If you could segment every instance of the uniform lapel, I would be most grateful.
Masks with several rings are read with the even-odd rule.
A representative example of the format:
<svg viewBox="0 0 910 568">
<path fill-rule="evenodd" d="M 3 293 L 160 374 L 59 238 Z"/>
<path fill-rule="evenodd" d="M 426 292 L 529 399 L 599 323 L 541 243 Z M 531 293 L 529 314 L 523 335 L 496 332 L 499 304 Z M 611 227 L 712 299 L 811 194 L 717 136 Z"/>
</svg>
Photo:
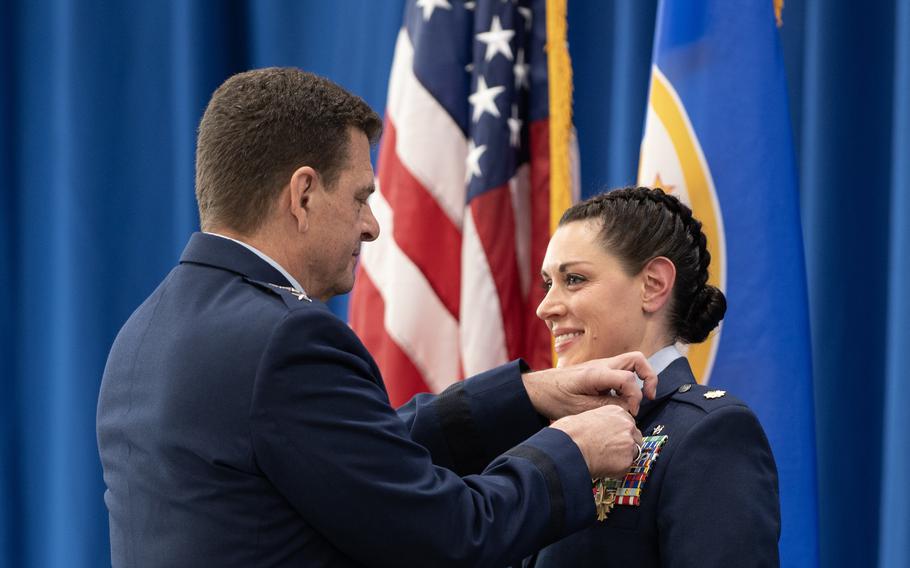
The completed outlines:
<svg viewBox="0 0 910 568">
<path fill-rule="evenodd" d="M 647 424 L 648 416 L 661 406 L 684 384 L 695 384 L 696 382 L 688 361 L 684 356 L 672 361 L 658 376 L 657 394 L 654 400 L 643 399 L 640 408 L 636 421 L 638 425 Z"/>
</svg>

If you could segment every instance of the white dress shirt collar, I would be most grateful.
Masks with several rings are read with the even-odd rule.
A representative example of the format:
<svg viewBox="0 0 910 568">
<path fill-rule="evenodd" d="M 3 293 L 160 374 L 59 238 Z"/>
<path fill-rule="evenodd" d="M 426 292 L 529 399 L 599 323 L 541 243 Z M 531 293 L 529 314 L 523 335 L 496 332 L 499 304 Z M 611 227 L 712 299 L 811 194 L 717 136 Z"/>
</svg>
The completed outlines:
<svg viewBox="0 0 910 568">
<path fill-rule="evenodd" d="M 648 358 L 648 361 L 656 374 L 660 374 L 662 372 L 675 360 L 683 356 L 676 347 L 676 346 L 672 344 L 658 351 Z"/>
</svg>

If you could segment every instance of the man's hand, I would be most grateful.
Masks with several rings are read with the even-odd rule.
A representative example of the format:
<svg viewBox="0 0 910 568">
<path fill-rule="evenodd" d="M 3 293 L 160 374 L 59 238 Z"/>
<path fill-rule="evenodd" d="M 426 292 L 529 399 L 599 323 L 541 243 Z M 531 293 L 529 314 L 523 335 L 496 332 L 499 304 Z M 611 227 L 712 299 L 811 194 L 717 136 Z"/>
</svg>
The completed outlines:
<svg viewBox="0 0 910 568">
<path fill-rule="evenodd" d="M 620 478 L 627 472 L 638 453 L 638 446 L 642 441 L 642 436 L 630 414 L 618 406 L 609 405 L 572 416 L 568 416 L 553 423 L 551 427 L 566 432 L 578 446 L 586 462 L 592 477 L 603 477 Z"/>
<path fill-rule="evenodd" d="M 571 366 L 523 374 L 523 382 L 533 405 L 538 413 L 551 420 L 556 420 L 565 416 L 577 414 L 609 404 L 618 405 L 633 415 L 637 414 L 642 395 L 653 399 L 656 393 L 657 377 L 641 352 L 632 352 L 605 359 L 598 359 Z M 635 374 L 644 381 L 643 389 L 639 389 Z"/>
</svg>

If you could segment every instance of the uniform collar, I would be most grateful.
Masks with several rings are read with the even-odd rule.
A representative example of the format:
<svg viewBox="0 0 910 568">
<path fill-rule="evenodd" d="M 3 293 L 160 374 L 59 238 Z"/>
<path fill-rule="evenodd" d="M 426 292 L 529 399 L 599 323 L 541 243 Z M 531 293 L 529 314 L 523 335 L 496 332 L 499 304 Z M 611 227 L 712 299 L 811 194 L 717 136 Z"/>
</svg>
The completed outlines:
<svg viewBox="0 0 910 568">
<path fill-rule="evenodd" d="M 191 237 L 180 258 L 180 263 L 191 263 L 205 265 L 230 271 L 254 280 L 286 286 L 291 286 L 291 282 L 277 269 L 241 244 L 229 239 L 214 235 L 196 232 Z"/>
<path fill-rule="evenodd" d="M 285 269 L 276 261 L 262 251 L 250 244 L 240 240 L 213 232 L 205 232 L 205 234 L 214 235 L 234 242 L 248 249 L 281 273 L 294 289 L 301 291 L 305 294 L 305 291 L 300 283 Z"/>
<path fill-rule="evenodd" d="M 658 373 L 658 378 L 657 393 L 654 400 L 643 398 L 641 403 L 640 408 L 636 421 L 639 423 L 644 423 L 644 419 L 655 409 L 661 405 L 664 401 L 676 392 L 683 384 L 695 384 L 696 381 L 686 357 L 679 357 L 672 361 L 663 371 Z"/>
<path fill-rule="evenodd" d="M 649 357 L 648 361 L 655 373 L 659 374 L 671 364 L 675 360 L 683 356 L 676 347 L 675 345 L 671 344 L 658 351 Z"/>
</svg>

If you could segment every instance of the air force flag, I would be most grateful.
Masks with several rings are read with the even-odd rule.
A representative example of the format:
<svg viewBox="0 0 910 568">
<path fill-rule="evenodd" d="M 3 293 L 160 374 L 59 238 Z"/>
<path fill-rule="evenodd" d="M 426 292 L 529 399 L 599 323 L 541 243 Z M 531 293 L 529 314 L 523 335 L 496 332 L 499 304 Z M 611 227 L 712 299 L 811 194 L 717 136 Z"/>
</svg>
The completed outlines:
<svg viewBox="0 0 910 568">
<path fill-rule="evenodd" d="M 703 344 L 690 348 L 689 357 L 698 380 L 731 391 L 754 408 L 768 435 L 779 468 L 782 522 L 781 559 L 783 566 L 817 565 L 817 521 L 814 413 L 804 259 L 798 206 L 797 177 L 788 112 L 787 92 L 773 0 L 663 0 L 659 9 L 645 131 L 641 151 L 639 184 L 663 187 L 689 204 L 703 224 L 712 258 L 710 281 L 725 292 L 729 306 L 722 328 Z"/>
</svg>

